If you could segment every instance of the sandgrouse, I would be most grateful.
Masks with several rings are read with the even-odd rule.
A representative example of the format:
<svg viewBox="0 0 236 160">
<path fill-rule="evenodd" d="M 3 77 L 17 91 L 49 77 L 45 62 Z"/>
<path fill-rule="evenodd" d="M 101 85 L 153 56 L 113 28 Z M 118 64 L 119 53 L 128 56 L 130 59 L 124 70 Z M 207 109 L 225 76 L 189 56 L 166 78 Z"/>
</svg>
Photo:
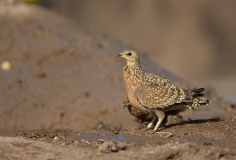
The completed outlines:
<svg viewBox="0 0 236 160">
<path fill-rule="evenodd" d="M 136 118 L 142 122 L 140 123 L 145 122 L 151 122 L 153 118 L 153 112 L 150 110 L 142 110 L 132 106 L 129 102 L 128 95 L 126 94 L 123 98 L 123 107 L 121 108 L 125 109 L 123 108 L 128 108 L 128 110 L 132 116 L 133 115 Z M 177 115 L 181 112 L 185 111 L 188 108 L 184 107 L 183 108 L 176 110 L 172 110 L 165 112 L 165 116 L 166 115 L 163 121 L 162 122 L 163 125 L 167 123 L 168 119 L 167 118 L 169 117 L 166 117 L 170 115 L 174 116 Z"/>
<path fill-rule="evenodd" d="M 150 115 L 150 111 L 153 114 L 152 121 L 148 124 L 147 129 L 151 129 L 156 122 L 156 124 L 152 132 L 156 132 L 161 124 L 165 117 L 165 113 L 169 111 L 182 110 L 188 108 L 192 109 L 196 109 L 200 107 L 200 105 L 207 105 L 210 101 L 204 98 L 202 93 L 204 90 L 204 88 L 201 88 L 193 90 L 188 90 L 178 87 L 169 81 L 169 80 L 156 75 L 150 74 L 145 72 L 140 65 L 140 60 L 138 55 L 135 51 L 131 50 L 126 50 L 121 53 L 117 56 L 124 58 L 127 62 L 127 65 L 123 69 L 123 75 L 124 83 L 128 97 L 128 101 L 133 109 L 133 115 L 145 116 Z"/>
</svg>

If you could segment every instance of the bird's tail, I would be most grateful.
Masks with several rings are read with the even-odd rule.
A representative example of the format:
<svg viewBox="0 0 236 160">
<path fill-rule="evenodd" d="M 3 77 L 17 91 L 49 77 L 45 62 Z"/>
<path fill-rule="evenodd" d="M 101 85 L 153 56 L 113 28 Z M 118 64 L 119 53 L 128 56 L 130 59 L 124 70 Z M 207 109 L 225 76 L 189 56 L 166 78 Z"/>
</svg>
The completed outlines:
<svg viewBox="0 0 236 160">
<path fill-rule="evenodd" d="M 185 106 L 191 109 L 196 109 L 200 108 L 201 105 L 206 105 L 210 103 L 210 101 L 202 97 L 205 95 L 202 93 L 204 90 L 204 88 L 201 88 L 197 89 L 191 91 L 194 92 L 193 98 L 191 102 L 190 102 Z"/>
</svg>

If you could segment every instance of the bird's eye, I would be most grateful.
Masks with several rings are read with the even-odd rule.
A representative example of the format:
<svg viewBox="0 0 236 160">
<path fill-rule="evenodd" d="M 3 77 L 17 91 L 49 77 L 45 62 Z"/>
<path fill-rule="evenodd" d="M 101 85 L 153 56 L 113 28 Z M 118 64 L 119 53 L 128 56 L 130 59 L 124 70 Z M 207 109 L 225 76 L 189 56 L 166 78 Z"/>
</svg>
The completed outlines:
<svg viewBox="0 0 236 160">
<path fill-rule="evenodd" d="M 129 56 L 131 56 L 133 54 L 130 52 L 126 54 Z"/>
</svg>

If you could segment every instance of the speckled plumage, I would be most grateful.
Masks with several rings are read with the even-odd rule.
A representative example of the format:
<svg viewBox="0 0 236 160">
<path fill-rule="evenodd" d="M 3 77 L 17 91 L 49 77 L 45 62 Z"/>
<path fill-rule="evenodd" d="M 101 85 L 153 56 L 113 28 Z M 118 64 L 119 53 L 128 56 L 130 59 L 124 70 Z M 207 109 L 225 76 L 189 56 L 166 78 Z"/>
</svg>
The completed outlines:
<svg viewBox="0 0 236 160">
<path fill-rule="evenodd" d="M 134 51 L 130 50 L 126 50 L 118 55 L 127 60 L 127 65 L 123 69 L 123 73 L 124 83 L 128 97 L 129 102 L 133 108 L 132 107 L 130 113 L 138 116 L 142 115 L 148 117 L 147 114 L 153 113 L 153 117 L 152 121 L 148 126 L 150 129 L 156 121 L 158 116 L 158 121 L 154 129 L 156 131 L 161 123 L 165 117 L 165 112 L 175 110 L 182 110 L 187 108 L 194 109 L 198 108 L 202 105 L 205 105 L 209 103 L 209 101 L 201 97 L 204 95 L 200 94 L 205 90 L 202 88 L 195 90 L 188 90 L 178 87 L 172 83 L 167 79 L 163 78 L 159 76 L 147 73 L 141 68 L 138 54 Z"/>
<path fill-rule="evenodd" d="M 153 118 L 153 112 L 150 110 L 141 110 L 137 108 L 132 106 L 129 102 L 128 95 L 125 95 L 123 98 L 123 107 L 121 108 L 127 108 L 130 114 L 142 122 L 151 122 Z M 186 109 L 187 108 L 183 107 L 180 109 L 176 110 L 172 110 L 165 112 L 165 116 L 166 115 L 163 121 L 162 122 L 163 125 L 167 123 L 168 121 L 168 116 L 170 115 L 175 116 L 179 114 L 181 112 L 185 111 Z"/>
</svg>

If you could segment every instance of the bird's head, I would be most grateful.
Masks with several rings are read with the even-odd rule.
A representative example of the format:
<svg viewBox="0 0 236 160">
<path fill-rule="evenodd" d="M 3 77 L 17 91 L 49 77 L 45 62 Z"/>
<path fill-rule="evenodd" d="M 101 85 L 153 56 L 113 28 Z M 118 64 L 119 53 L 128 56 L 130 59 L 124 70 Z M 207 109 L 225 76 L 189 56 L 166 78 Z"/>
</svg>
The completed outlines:
<svg viewBox="0 0 236 160">
<path fill-rule="evenodd" d="M 137 53 L 135 51 L 131 50 L 126 50 L 122 52 L 118 55 L 118 57 L 122 57 L 123 58 L 127 61 L 127 65 L 131 65 L 131 66 L 136 64 L 137 65 L 141 64 L 140 63 L 139 57 Z"/>
</svg>

